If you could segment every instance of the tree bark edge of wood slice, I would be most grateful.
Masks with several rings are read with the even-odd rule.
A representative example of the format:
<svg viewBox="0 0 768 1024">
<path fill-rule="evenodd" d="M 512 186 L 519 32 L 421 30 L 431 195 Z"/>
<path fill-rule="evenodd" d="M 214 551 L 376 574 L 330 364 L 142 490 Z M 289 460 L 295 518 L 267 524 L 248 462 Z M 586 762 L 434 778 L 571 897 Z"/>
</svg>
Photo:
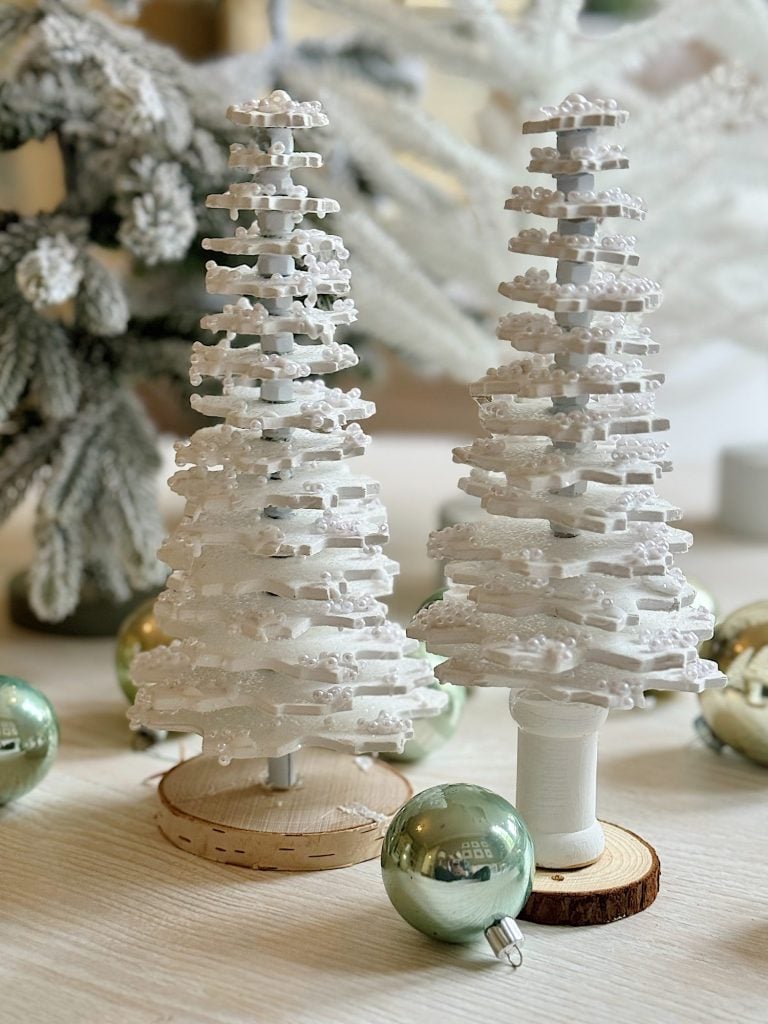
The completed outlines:
<svg viewBox="0 0 768 1024">
<path fill-rule="evenodd" d="M 164 775 L 159 784 L 156 823 L 166 839 L 181 850 L 211 860 L 261 871 L 307 871 L 344 867 L 379 856 L 388 821 L 413 792 L 409 782 L 393 767 L 375 758 L 362 759 L 330 750 L 308 748 L 298 753 L 299 784 L 289 790 L 273 790 L 264 785 L 265 760 L 235 760 L 224 768 L 213 758 L 199 756 L 178 764 Z"/>
<path fill-rule="evenodd" d="M 605 852 L 596 863 L 583 868 L 570 870 L 537 869 L 532 893 L 519 917 L 523 920 L 541 924 L 579 926 L 612 923 L 647 909 L 657 897 L 660 884 L 660 863 L 656 852 L 650 844 L 629 830 L 611 823 L 603 822 L 606 838 Z"/>
</svg>

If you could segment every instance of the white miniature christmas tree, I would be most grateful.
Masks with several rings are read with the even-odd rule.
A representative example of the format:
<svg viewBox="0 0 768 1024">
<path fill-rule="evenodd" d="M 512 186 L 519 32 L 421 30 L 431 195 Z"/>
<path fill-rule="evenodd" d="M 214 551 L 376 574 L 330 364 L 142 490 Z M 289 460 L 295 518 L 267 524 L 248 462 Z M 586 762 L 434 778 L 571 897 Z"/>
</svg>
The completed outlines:
<svg viewBox="0 0 768 1024">
<path fill-rule="evenodd" d="M 603 218 L 643 219 L 645 204 L 617 188 L 595 190 L 594 172 L 628 167 L 622 147 L 601 141 L 594 129 L 623 125 L 628 115 L 613 102 L 573 95 L 557 107 L 543 108 L 541 119 L 524 123 L 523 133 L 556 132 L 556 147 L 533 148 L 528 170 L 554 176 L 556 189 L 514 187 L 506 209 L 558 219 L 556 232 L 528 228 L 509 240 L 510 251 L 558 259 L 555 280 L 536 268 L 499 287 L 504 296 L 551 312 L 510 314 L 501 319 L 497 333 L 524 357 L 489 371 L 469 389 L 479 404 L 481 424 L 491 434 L 453 452 L 455 460 L 472 468 L 459 485 L 497 518 L 450 527 L 430 537 L 430 554 L 448 560 L 446 597 L 418 614 L 409 632 L 449 659 L 436 669 L 440 680 L 464 685 L 510 687 L 512 712 L 518 724 L 517 806 L 531 829 L 540 866 L 569 869 L 596 861 L 604 848 L 604 832 L 595 815 L 597 730 L 610 709 L 642 706 L 647 688 L 694 691 L 725 682 L 714 663 L 698 658 L 697 645 L 712 632 L 713 620 L 672 560 L 690 547 L 691 535 L 671 525 L 682 513 L 655 494 L 654 483 L 670 466 L 665 443 L 648 436 L 670 425 L 655 412 L 655 395 L 664 378 L 642 366 L 641 358 L 659 348 L 636 319 L 657 307 L 662 296 L 656 282 L 625 272 L 638 263 L 633 236 L 597 233 Z"/>
<path fill-rule="evenodd" d="M 426 661 L 407 656 L 419 647 L 388 616 L 379 598 L 390 593 L 397 565 L 381 552 L 389 533 L 376 481 L 349 473 L 348 459 L 363 454 L 369 441 L 357 422 L 376 411 L 355 389 L 345 392 L 316 378 L 356 365 L 354 350 L 334 340 L 335 330 L 356 320 L 342 239 L 301 223 L 306 214 L 319 218 L 339 210 L 336 201 L 311 197 L 291 172 L 322 164 L 317 153 L 294 151 L 294 132 L 328 124 L 318 102 L 294 102 L 284 91 L 274 91 L 268 98 L 231 107 L 226 115 L 236 125 L 257 130 L 255 142 L 231 146 L 230 165 L 253 173 L 253 180 L 231 185 L 226 194 L 209 196 L 207 206 L 228 209 L 234 221 L 245 211 L 256 215 L 230 237 L 206 239 L 204 246 L 213 252 L 251 259 L 235 266 L 207 263 L 207 290 L 241 297 L 200 322 L 223 337 L 213 345 L 194 344 L 189 379 L 197 386 L 207 377 L 221 382 L 220 394 L 193 396 L 194 409 L 222 420 L 176 446 L 179 469 L 170 485 L 187 500 L 184 517 L 160 552 L 173 571 L 156 605 L 157 621 L 174 642 L 137 657 L 132 671 L 139 688 L 132 716 L 135 725 L 201 733 L 204 753 L 227 765 L 234 759 L 268 758 L 268 786 L 289 789 L 297 779 L 291 755 L 303 746 L 358 752 L 400 750 L 412 732 L 411 717 L 439 712 L 443 702 Z"/>
</svg>

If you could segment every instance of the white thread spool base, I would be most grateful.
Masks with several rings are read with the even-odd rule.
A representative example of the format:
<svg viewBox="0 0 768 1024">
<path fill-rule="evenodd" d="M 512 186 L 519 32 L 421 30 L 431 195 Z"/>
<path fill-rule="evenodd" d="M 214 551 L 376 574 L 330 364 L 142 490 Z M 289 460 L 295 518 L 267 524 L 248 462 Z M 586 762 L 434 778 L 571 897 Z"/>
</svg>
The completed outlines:
<svg viewBox="0 0 768 1024">
<path fill-rule="evenodd" d="M 577 832 L 537 835 L 535 844 L 537 867 L 545 871 L 574 870 L 588 866 L 598 861 L 605 849 L 605 839 L 601 822 L 595 821 L 591 826 Z M 567 868 L 557 867 L 550 868 L 546 865 L 562 865 L 567 864 Z"/>
<path fill-rule="evenodd" d="M 390 766 L 375 759 L 367 759 L 365 770 L 353 756 L 318 748 L 308 748 L 298 753 L 299 784 L 289 790 L 270 790 L 262 782 L 266 774 L 266 760 L 239 759 L 224 768 L 213 758 L 197 757 L 180 763 L 164 775 L 158 787 L 159 808 L 155 819 L 163 835 L 178 848 L 207 859 L 258 870 L 316 870 L 347 866 L 378 857 L 388 820 L 413 793 L 409 782 Z M 381 821 L 365 815 L 366 810 L 386 817 Z M 361 814 L 349 809 L 358 806 Z"/>
<path fill-rule="evenodd" d="M 512 708 L 512 715 L 519 728 L 515 806 L 527 824 L 533 838 L 537 865 L 544 868 L 573 870 L 596 862 L 604 852 L 605 841 L 602 829 L 596 818 L 596 774 L 598 730 L 607 717 L 607 709 L 593 704 L 549 700 L 535 692 L 518 698 Z"/>
<path fill-rule="evenodd" d="M 537 869 L 532 894 L 520 917 L 534 923 L 575 926 L 610 923 L 640 912 L 653 903 L 659 891 L 660 867 L 658 856 L 651 846 L 632 832 L 613 824 L 602 822 L 606 849 L 596 862 L 585 867 L 561 871 Z"/>
</svg>

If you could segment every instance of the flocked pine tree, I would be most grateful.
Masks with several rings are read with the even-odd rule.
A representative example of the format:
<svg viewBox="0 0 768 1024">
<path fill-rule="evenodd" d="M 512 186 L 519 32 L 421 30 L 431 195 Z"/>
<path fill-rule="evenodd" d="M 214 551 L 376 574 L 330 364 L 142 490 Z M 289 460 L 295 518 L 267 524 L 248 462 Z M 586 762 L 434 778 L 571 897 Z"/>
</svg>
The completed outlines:
<svg viewBox="0 0 768 1024">
<path fill-rule="evenodd" d="M 233 138 L 231 125 L 224 131 L 195 70 L 169 51 L 82 0 L 36 0 L 35 4 L 1 4 L 0 150 L 9 152 L 34 141 L 48 140 L 44 159 L 62 164 L 63 192 L 50 212 L 0 215 L 0 521 L 6 518 L 35 482 L 39 485 L 35 529 L 38 551 L 29 576 L 29 599 L 39 619 L 58 621 L 72 613 L 85 585 L 95 585 L 101 606 L 109 595 L 119 603 L 137 590 L 159 585 L 165 575 L 155 555 L 163 531 L 154 488 L 159 461 L 155 429 L 134 392 L 139 382 L 165 377 L 181 381 L 199 317 L 199 274 L 192 275 L 185 263 L 197 237 L 209 232 L 202 200 L 222 178 L 224 144 Z M 112 6 L 130 14 L 129 0 L 113 0 Z"/>
<path fill-rule="evenodd" d="M 414 95 L 414 75 L 378 41 L 363 39 L 289 48 L 280 29 L 262 59 L 220 62 L 202 71 L 84 0 L 39 0 L 0 5 L 0 150 L 10 153 L 31 142 L 47 140 L 46 160 L 60 157 L 65 192 L 50 213 L 0 212 L 0 522 L 37 483 L 36 554 L 21 607 L 26 618 L 27 596 L 39 620 L 64 620 L 93 586 L 102 629 L 113 631 L 115 615 L 103 615 L 107 597 L 118 603 L 164 578 L 155 554 L 161 531 L 154 480 L 159 461 L 154 427 L 135 394 L 136 386 L 163 377 L 181 381 L 191 342 L 204 336 L 197 326 L 203 304 L 198 239 L 212 230 L 212 216 L 201 201 L 222 179 L 224 145 L 237 139 L 239 128 L 221 120 L 209 82 L 227 66 L 226 83 L 240 93 L 243 79 L 294 82 L 302 90 L 330 65 L 387 94 Z M 359 129 L 349 110 L 341 110 L 334 136 L 326 132 L 319 148 L 331 154 L 332 180 L 346 183 L 338 193 L 351 209 L 354 196 L 381 196 L 384 181 L 369 182 L 370 168 L 351 154 Z M 412 353 L 425 352 L 426 327 L 439 317 L 442 304 L 436 292 L 427 303 L 406 300 Z M 371 271 L 362 264 L 366 330 L 381 333 L 380 307 Z M 107 0 L 108 8 L 130 17 L 141 6 L 140 0 Z M 454 334 L 460 325 L 447 318 L 451 331 L 434 332 L 434 343 Z M 399 277 L 401 290 L 413 280 L 413 267 Z M 399 339 L 399 324 L 391 324 L 385 340 Z M 471 342 L 475 350 L 487 342 L 476 329 Z M 280 2 L 272 0 L 273 21 L 280 22 Z M 408 179 L 405 191 L 413 197 L 415 184 Z M 356 248 L 366 250 L 364 234 Z"/>
<path fill-rule="evenodd" d="M 659 349 L 637 317 L 656 308 L 661 297 L 657 283 L 625 271 L 639 262 L 633 237 L 598 232 L 603 218 L 643 219 L 645 204 L 617 188 L 595 189 L 594 172 L 628 167 L 621 146 L 601 141 L 594 129 L 622 125 L 628 116 L 614 101 L 589 101 L 576 94 L 524 125 L 523 133 L 556 132 L 556 147 L 532 148 L 529 170 L 554 176 L 555 189 L 514 187 L 506 209 L 557 219 L 556 231 L 526 228 L 509 241 L 510 251 L 557 259 L 555 280 L 538 268 L 499 286 L 504 296 L 551 312 L 510 314 L 501 319 L 498 334 L 524 357 L 493 369 L 469 388 L 479 405 L 481 423 L 490 435 L 454 451 L 455 460 L 472 468 L 459 485 L 496 518 L 447 528 L 431 536 L 431 555 L 448 560 L 446 597 L 418 614 L 409 632 L 449 658 L 436 671 L 441 680 L 466 685 L 510 687 L 513 716 L 518 724 L 517 806 L 532 830 L 539 865 L 565 869 L 597 860 L 605 838 L 595 815 L 597 732 L 609 709 L 642 706 L 646 688 L 695 691 L 724 682 L 714 663 L 699 658 L 696 645 L 711 634 L 712 616 L 695 602 L 695 593 L 672 559 L 691 545 L 691 535 L 669 525 L 682 513 L 655 494 L 654 483 L 669 466 L 666 444 L 646 435 L 669 428 L 655 410 L 655 395 L 663 376 L 644 368 L 640 358 Z"/>
<path fill-rule="evenodd" d="M 294 151 L 294 130 L 325 126 L 327 119 L 317 102 L 297 102 L 277 90 L 265 99 L 229 108 L 233 123 L 258 130 L 255 142 L 231 147 L 230 165 L 252 172 L 254 178 L 208 198 L 208 206 L 256 215 L 230 237 L 206 239 L 204 246 L 212 252 L 250 258 L 237 266 L 206 265 L 210 292 L 242 296 L 202 321 L 204 327 L 224 337 L 213 345 L 194 345 L 190 376 L 194 385 L 209 377 L 221 382 L 221 395 L 193 396 L 193 407 L 224 422 L 200 429 L 176 450 L 180 468 L 170 485 L 186 498 L 186 514 L 160 553 L 173 571 L 156 607 L 158 622 L 175 642 L 136 658 L 133 670 L 139 689 L 132 715 L 135 724 L 201 733 L 204 751 L 225 765 L 234 759 L 268 758 L 268 783 L 290 789 L 297 775 L 290 756 L 303 745 L 359 752 L 402 749 L 412 717 L 437 713 L 443 703 L 425 661 L 407 656 L 415 647 L 377 598 L 389 593 L 397 566 L 381 552 L 388 528 L 376 481 L 349 473 L 348 459 L 363 454 L 369 440 L 356 421 L 375 412 L 356 388 L 344 393 L 316 378 L 355 365 L 354 350 L 333 340 L 337 328 L 356 319 L 342 239 L 301 223 L 306 214 L 321 218 L 338 208 L 334 200 L 312 197 L 292 179 L 292 172 L 321 165 L 318 153 Z"/>
</svg>

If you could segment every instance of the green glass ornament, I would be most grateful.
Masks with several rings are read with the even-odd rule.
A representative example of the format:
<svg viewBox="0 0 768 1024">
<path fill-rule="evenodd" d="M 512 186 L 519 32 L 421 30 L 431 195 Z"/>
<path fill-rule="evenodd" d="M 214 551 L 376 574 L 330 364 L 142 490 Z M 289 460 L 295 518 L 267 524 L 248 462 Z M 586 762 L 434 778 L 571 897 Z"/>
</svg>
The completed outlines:
<svg viewBox="0 0 768 1024">
<path fill-rule="evenodd" d="M 523 940 L 514 920 L 531 894 L 535 864 L 533 844 L 526 825 L 509 802 L 485 788 L 468 784 L 437 785 L 414 796 L 396 813 L 385 835 L 381 858 L 384 886 L 394 907 L 407 922 L 426 935 L 451 943 L 469 943 L 484 934 L 498 957 L 516 965 L 513 958 Z"/>
<path fill-rule="evenodd" d="M 130 669 L 132 661 L 138 653 L 150 650 L 158 646 L 171 644 L 171 639 L 158 627 L 154 614 L 155 597 L 151 597 L 136 608 L 123 622 L 117 635 L 115 656 L 118 681 L 123 692 L 131 704 L 135 702 L 136 688 L 131 676 Z"/>
<path fill-rule="evenodd" d="M 445 707 L 438 715 L 413 719 L 413 737 L 407 740 L 402 753 L 392 752 L 381 753 L 380 757 L 388 762 L 410 763 L 418 761 L 440 748 L 453 737 L 459 724 L 466 699 L 466 688 L 452 684 L 436 682 L 433 687 L 446 694 L 447 702 Z M 430 661 L 434 670 L 445 658 L 428 653 L 422 643 L 420 655 Z"/>
<path fill-rule="evenodd" d="M 59 739 L 59 730 L 55 711 L 46 697 L 21 679 L 0 674 L 0 805 L 13 801 L 33 789 L 45 776 L 55 760 Z"/>
</svg>

